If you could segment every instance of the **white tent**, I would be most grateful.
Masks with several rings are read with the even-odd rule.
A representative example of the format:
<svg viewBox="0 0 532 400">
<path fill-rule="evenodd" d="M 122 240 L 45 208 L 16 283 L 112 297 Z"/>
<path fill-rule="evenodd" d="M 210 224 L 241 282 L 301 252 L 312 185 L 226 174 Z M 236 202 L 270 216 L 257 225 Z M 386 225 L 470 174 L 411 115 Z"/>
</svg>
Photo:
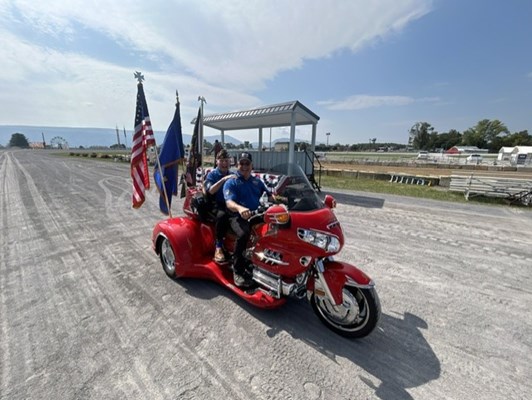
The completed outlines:
<svg viewBox="0 0 532 400">
<path fill-rule="evenodd" d="M 513 150 L 511 156 L 511 161 L 512 165 L 521 165 L 519 166 L 528 165 L 532 165 L 532 146 L 516 146 Z"/>
<path fill-rule="evenodd" d="M 513 152 L 514 148 L 515 147 L 501 147 L 501 148 L 499 151 L 497 159 L 499 161 L 510 160 L 512 152 Z"/>
</svg>

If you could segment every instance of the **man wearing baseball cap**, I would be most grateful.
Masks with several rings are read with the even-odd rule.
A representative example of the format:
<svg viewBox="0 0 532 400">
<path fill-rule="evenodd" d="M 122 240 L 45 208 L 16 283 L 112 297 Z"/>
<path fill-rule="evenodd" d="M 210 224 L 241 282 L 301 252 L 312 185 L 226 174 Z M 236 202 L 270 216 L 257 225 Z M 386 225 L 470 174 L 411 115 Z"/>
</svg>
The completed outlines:
<svg viewBox="0 0 532 400">
<path fill-rule="evenodd" d="M 259 201 L 263 193 L 267 192 L 270 197 L 271 193 L 262 180 L 252 175 L 252 158 L 251 154 L 247 152 L 242 152 L 238 158 L 238 168 L 235 179 L 230 179 L 225 182 L 223 189 L 224 196 L 227 208 L 231 214 L 229 219 L 231 227 L 236 234 L 237 238 L 234 255 L 234 261 L 233 268 L 235 285 L 244 288 L 248 287 L 252 285 L 252 272 L 248 268 L 248 263 L 244 255 L 251 230 L 249 220 L 252 215 L 252 211 L 256 210 L 259 206 Z"/>
<path fill-rule="evenodd" d="M 209 172 L 205 180 L 204 187 L 204 191 L 208 198 L 215 200 L 215 213 L 216 217 L 215 234 L 215 249 L 214 260 L 218 263 L 222 263 L 226 261 L 223 249 L 223 243 L 225 235 L 229 227 L 229 221 L 223 191 L 223 186 L 226 181 L 235 177 L 229 170 L 230 162 L 230 157 L 227 151 L 222 148 L 218 153 L 216 159 L 216 168 Z"/>
</svg>

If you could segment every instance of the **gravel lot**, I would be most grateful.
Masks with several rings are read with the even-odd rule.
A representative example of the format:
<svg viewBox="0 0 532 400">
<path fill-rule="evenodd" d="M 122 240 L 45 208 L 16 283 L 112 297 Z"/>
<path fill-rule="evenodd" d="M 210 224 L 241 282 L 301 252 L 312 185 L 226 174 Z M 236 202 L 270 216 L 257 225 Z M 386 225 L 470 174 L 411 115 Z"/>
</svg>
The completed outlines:
<svg viewBox="0 0 532 400">
<path fill-rule="evenodd" d="M 160 217 L 156 192 L 152 190 L 140 210 L 131 209 L 131 184 L 128 165 L 81 158 L 61 158 L 44 151 L 0 151 L 1 217 L 0 280 L 0 399 L 440 399 L 530 399 L 532 368 L 532 213 L 530 209 L 447 203 L 376 194 L 323 190 L 334 195 L 338 202 L 337 214 L 344 227 L 346 245 L 338 258 L 358 265 L 375 279 L 384 312 L 378 329 L 366 339 L 355 341 L 336 336 L 321 324 L 305 301 L 290 301 L 281 309 L 270 311 L 254 308 L 215 283 L 198 280 L 172 281 L 166 277 L 150 245 L 151 228 Z M 180 214 L 181 200 L 174 200 L 174 214 Z"/>
</svg>

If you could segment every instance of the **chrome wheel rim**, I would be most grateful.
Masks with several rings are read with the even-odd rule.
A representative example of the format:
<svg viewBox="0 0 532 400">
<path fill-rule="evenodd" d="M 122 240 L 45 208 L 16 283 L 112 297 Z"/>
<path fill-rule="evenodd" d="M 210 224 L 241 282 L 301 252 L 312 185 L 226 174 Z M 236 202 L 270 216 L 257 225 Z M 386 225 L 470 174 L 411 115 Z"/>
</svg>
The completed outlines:
<svg viewBox="0 0 532 400">
<path fill-rule="evenodd" d="M 171 275 L 175 275 L 175 256 L 172 248 L 167 238 L 164 238 L 161 245 L 161 258 L 163 266 L 167 274 Z"/>
<path fill-rule="evenodd" d="M 357 331 L 365 327 L 369 319 L 370 314 L 368 302 L 363 293 L 359 289 L 354 293 L 344 288 L 342 292 L 343 297 L 342 304 L 335 307 L 332 304 L 327 298 L 322 298 L 314 296 L 318 311 L 331 325 L 341 330 L 351 332 Z"/>
</svg>

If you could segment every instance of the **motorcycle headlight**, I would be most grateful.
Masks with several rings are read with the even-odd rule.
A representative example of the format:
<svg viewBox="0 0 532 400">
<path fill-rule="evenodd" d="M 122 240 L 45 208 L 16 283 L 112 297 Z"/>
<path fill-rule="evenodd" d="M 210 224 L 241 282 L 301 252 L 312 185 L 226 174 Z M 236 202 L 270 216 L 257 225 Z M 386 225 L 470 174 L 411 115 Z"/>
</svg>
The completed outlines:
<svg viewBox="0 0 532 400">
<path fill-rule="evenodd" d="M 313 245 L 329 252 L 338 252 L 340 248 L 340 243 L 337 237 L 324 233 L 312 230 L 305 229 L 299 228 L 297 232 L 298 232 L 298 237 L 305 242 L 309 243 Z"/>
</svg>

